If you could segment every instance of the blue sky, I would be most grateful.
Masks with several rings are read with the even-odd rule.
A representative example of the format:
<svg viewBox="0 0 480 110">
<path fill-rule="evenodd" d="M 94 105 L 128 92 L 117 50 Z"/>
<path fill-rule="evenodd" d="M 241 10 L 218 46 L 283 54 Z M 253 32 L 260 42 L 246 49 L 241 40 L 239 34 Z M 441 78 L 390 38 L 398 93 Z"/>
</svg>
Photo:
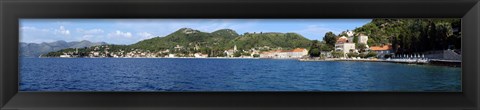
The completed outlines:
<svg viewBox="0 0 480 110">
<path fill-rule="evenodd" d="M 365 24 L 371 21 L 371 19 L 20 19 L 20 41 L 23 42 L 32 43 L 51 42 L 59 40 L 70 41 L 76 41 L 87 40 L 95 42 L 106 42 L 112 44 L 132 44 L 142 40 L 158 36 L 161 37 L 165 36 L 181 28 L 185 27 L 195 29 L 206 32 L 212 32 L 221 29 L 232 29 L 236 31 L 240 34 L 247 32 L 293 32 L 298 33 L 307 38 L 321 40 L 327 31 L 331 31 L 338 35 L 341 31 L 352 30 Z"/>
</svg>

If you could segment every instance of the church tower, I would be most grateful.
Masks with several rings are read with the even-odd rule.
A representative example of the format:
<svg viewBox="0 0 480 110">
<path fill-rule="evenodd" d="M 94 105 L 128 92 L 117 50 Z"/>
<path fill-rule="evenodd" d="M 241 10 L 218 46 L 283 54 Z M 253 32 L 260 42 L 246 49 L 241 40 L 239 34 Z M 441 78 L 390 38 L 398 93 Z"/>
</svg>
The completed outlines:
<svg viewBox="0 0 480 110">
<path fill-rule="evenodd" d="M 235 44 L 234 46 L 234 52 L 238 51 L 237 50 L 237 46 Z"/>
</svg>

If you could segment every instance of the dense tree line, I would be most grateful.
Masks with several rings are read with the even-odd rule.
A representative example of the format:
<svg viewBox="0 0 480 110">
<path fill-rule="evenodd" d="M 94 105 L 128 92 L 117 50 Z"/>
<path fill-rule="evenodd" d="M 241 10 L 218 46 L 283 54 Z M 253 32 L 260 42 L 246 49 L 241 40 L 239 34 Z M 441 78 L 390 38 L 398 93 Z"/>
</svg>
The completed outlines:
<svg viewBox="0 0 480 110">
<path fill-rule="evenodd" d="M 455 49 L 461 49 L 461 19 L 373 19 L 372 22 L 368 23 L 365 25 L 354 30 L 357 33 L 363 33 L 369 36 L 368 45 L 378 46 L 383 45 L 390 43 L 393 45 L 393 48 L 396 53 L 416 53 L 436 50 Z"/>
</svg>

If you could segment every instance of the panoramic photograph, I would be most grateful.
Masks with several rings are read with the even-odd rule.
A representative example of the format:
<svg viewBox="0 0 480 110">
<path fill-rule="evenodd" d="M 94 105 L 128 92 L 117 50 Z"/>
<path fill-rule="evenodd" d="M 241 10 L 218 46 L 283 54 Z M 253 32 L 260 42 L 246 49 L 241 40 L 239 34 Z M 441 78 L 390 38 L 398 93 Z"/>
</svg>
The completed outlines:
<svg viewBox="0 0 480 110">
<path fill-rule="evenodd" d="M 370 19 L 19 19 L 19 91 L 32 92 L 36 91 L 45 92 L 96 92 L 100 91 L 157 92 L 267 92 L 271 91 L 282 92 L 445 92 L 462 92 L 462 75 L 461 18 L 374 18 Z"/>
</svg>

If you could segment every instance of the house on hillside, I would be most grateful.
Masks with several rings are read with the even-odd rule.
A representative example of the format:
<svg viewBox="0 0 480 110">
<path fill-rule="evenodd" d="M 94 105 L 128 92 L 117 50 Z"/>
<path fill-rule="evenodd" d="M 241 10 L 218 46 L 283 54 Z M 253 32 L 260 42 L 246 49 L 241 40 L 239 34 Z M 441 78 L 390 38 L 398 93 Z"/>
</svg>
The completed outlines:
<svg viewBox="0 0 480 110">
<path fill-rule="evenodd" d="M 367 44 L 368 40 L 368 36 L 367 36 L 363 34 L 359 34 L 358 38 L 358 42 L 356 43 L 366 44 L 368 46 Z"/>
</svg>

